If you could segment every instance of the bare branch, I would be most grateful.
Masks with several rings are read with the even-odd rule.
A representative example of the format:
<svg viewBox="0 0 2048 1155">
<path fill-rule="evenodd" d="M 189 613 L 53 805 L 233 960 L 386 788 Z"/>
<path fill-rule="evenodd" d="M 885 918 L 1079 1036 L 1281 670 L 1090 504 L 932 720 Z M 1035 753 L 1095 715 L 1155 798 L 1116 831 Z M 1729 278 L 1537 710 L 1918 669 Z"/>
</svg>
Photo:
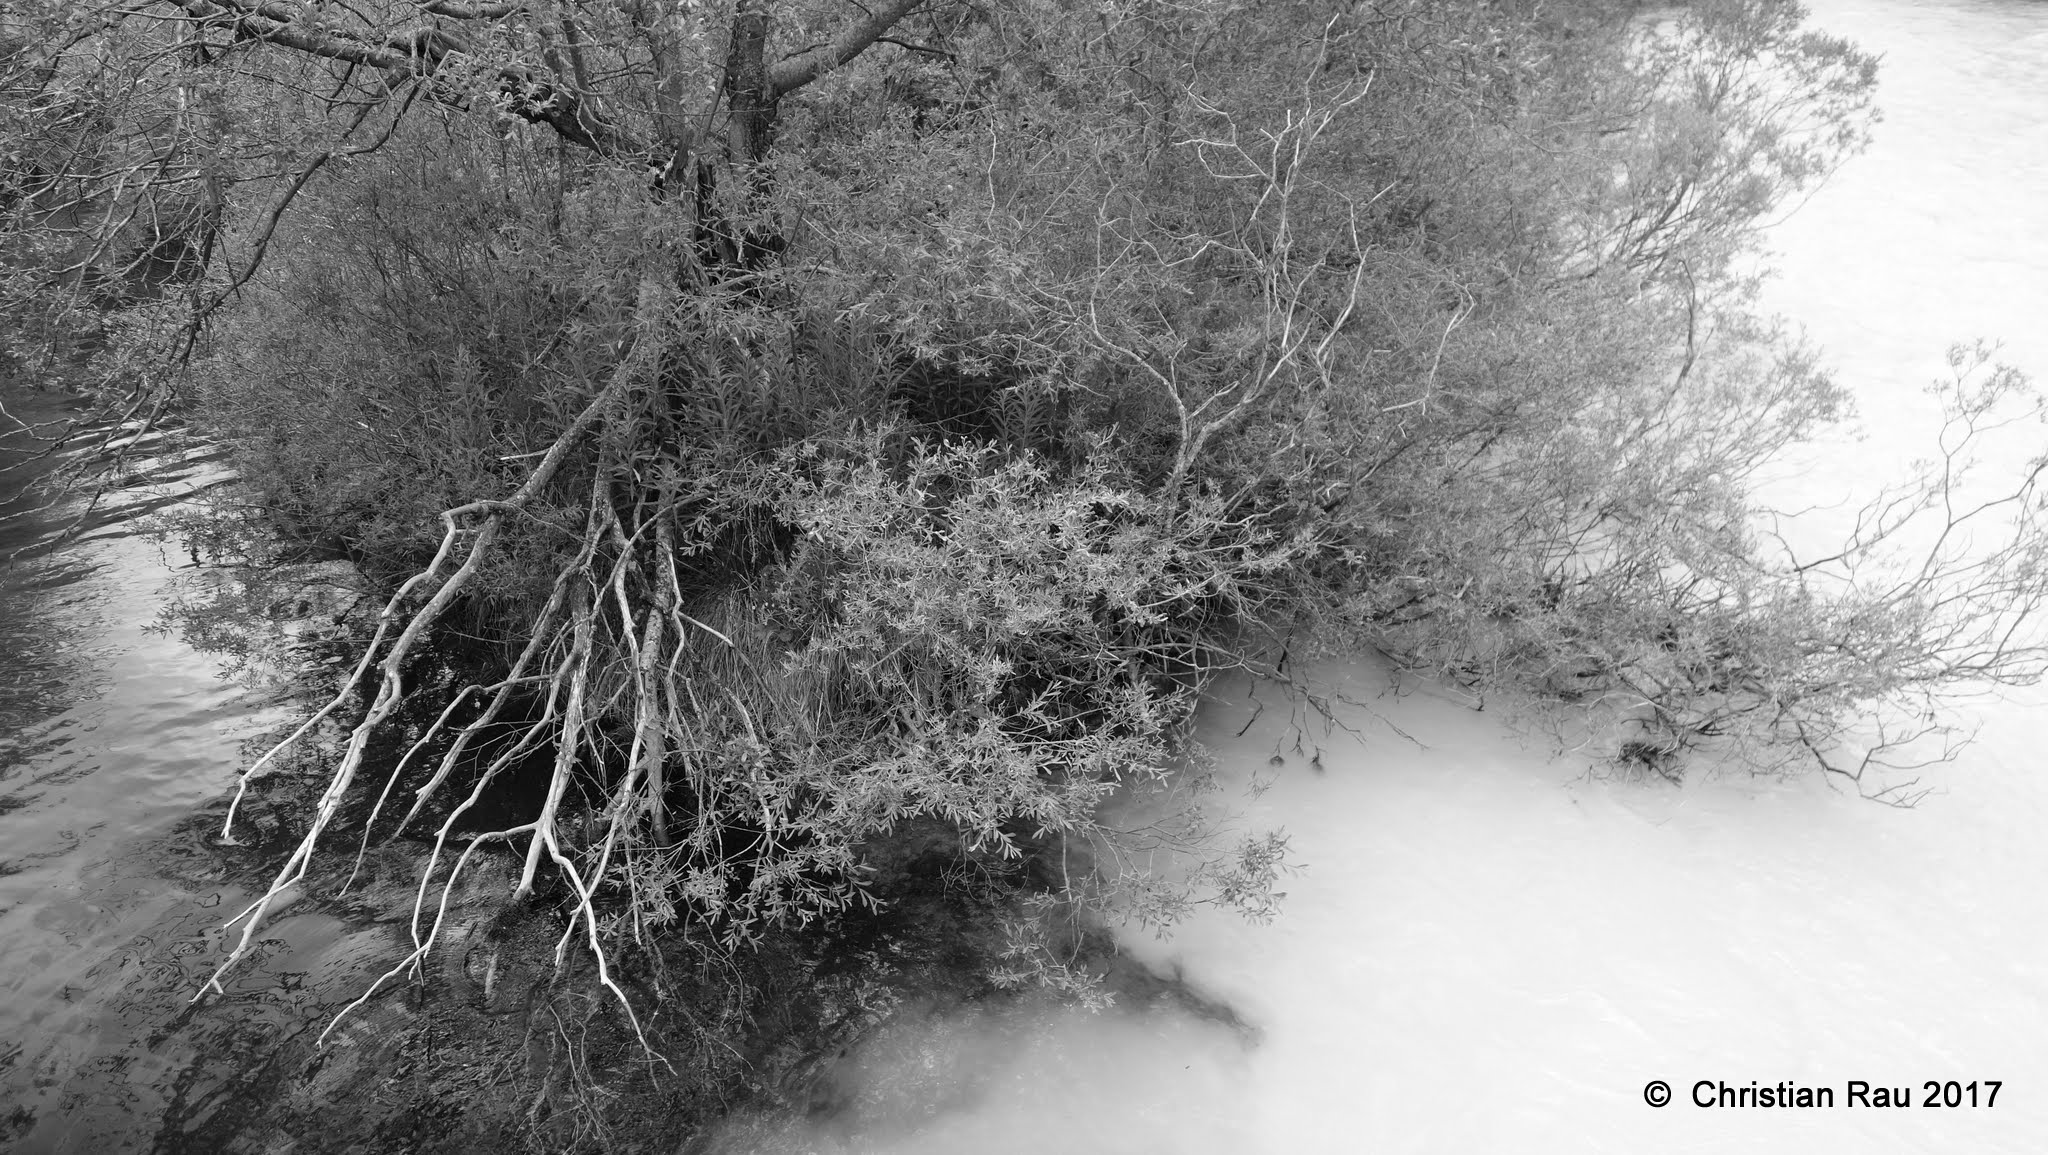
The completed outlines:
<svg viewBox="0 0 2048 1155">
<path fill-rule="evenodd" d="M 422 11 L 450 18 L 470 20 L 483 19 L 500 19 L 522 10 L 525 6 L 519 3 L 490 3 L 462 4 L 446 0 L 429 0 L 421 5 Z"/>
<path fill-rule="evenodd" d="M 922 4 L 925 0 L 888 0 L 873 8 L 865 19 L 856 24 L 832 42 L 776 64 L 769 69 L 768 79 L 774 96 L 779 98 L 813 81 L 853 59 L 887 33 L 890 28 Z"/>
<path fill-rule="evenodd" d="M 343 30 L 323 30 L 296 19 L 296 13 L 277 4 L 252 0 L 167 0 L 205 24 L 226 26 L 263 42 L 318 57 L 379 69 L 391 75 L 394 90 L 402 78 L 430 78 L 446 59 L 466 50 L 463 41 L 440 29 L 419 29 L 372 41 Z M 508 111 L 532 123 L 547 125 L 569 142 L 607 157 L 630 157 L 646 153 L 647 144 L 597 113 L 587 98 L 532 67 L 514 63 L 498 69 L 497 80 Z M 430 95 L 445 103 L 462 104 L 459 94 L 430 87 Z M 477 8 L 476 19 L 489 18 L 494 5 Z"/>
</svg>

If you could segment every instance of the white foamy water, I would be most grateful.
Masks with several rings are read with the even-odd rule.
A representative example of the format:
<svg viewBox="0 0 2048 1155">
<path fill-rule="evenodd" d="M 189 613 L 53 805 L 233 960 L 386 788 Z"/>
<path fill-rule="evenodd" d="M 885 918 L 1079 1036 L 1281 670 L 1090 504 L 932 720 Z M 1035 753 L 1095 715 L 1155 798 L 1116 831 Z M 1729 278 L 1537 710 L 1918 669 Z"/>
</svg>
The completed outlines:
<svg viewBox="0 0 2048 1155">
<path fill-rule="evenodd" d="M 1967 712 L 1978 743 L 1923 779 L 1937 790 L 1912 811 L 1889 810 L 1811 779 L 1780 784 L 1728 776 L 1672 787 L 1590 780 L 1586 766 L 1424 687 L 1390 697 L 1385 673 L 1361 664 L 1327 676 L 1364 706 L 1341 713 L 1356 734 L 1312 732 L 1324 769 L 1314 774 L 1278 709 L 1240 739 L 1244 704 L 1220 703 L 1207 719 L 1212 742 L 1239 776 L 1261 770 L 1278 745 L 1291 757 L 1250 817 L 1287 828 L 1307 869 L 1272 927 L 1200 919 L 1167 944 L 1133 939 L 1128 947 L 1234 1006 L 1263 1036 L 1247 1051 L 1219 1029 L 1153 1021 L 1047 1028 L 1071 1045 L 981 1064 L 973 1095 L 899 1150 L 1158 1152 L 2040 1152 L 2048 1147 L 2048 697 L 2035 690 Z M 1921 393 L 1953 340 L 2004 338 L 2007 359 L 2048 378 L 2048 3 L 1995 0 L 1824 0 L 1815 21 L 1886 57 L 1876 145 L 1773 234 L 1782 270 L 1770 301 L 1803 322 L 1859 397 L 1866 439 L 1817 450 L 1803 480 L 1815 501 L 1865 496 L 1932 445 L 1931 407 Z M 1831 1088 L 1832 1109 L 1701 1109 L 1690 1102 L 1697 1081 Z M 2003 1082 L 1993 1107 L 1921 1108 L 1927 1081 Z M 1900 1110 L 1847 1106 L 1849 1081 L 1907 1089 L 1914 1105 Z M 1642 1096 L 1653 1078 L 1671 1083 L 1675 1101 L 1656 1110 Z"/>
</svg>

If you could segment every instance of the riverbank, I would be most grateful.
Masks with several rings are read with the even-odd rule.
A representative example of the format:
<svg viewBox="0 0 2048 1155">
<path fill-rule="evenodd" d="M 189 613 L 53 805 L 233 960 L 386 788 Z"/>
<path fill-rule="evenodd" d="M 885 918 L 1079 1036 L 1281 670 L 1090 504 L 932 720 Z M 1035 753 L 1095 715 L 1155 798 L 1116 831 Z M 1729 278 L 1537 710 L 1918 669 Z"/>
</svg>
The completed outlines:
<svg viewBox="0 0 2048 1155">
<path fill-rule="evenodd" d="M 1240 694 L 1207 706 L 1204 729 L 1225 780 L 1266 785 L 1252 820 L 1287 830 L 1302 862 L 1273 926 L 1246 928 L 1198 914 L 1170 944 L 1132 933 L 1121 948 L 1173 982 L 1136 975 L 1123 1012 L 1093 1017 L 994 997 L 977 980 L 979 944 L 944 900 L 899 902 L 905 924 L 876 926 L 833 956 L 778 942 L 769 961 L 655 977 L 707 1021 L 655 1023 L 666 1049 L 701 1077 L 658 1082 L 586 970 L 553 978 L 553 949 L 565 928 L 559 892 L 506 910 L 507 862 L 491 860 L 462 893 L 451 938 L 422 978 L 370 1003 L 320 1050 L 317 1035 L 408 943 L 401 921 L 417 847 L 381 850 L 346 894 L 352 819 L 216 999 L 186 1003 L 231 943 L 217 925 L 254 896 L 323 779 L 319 758 L 258 785 L 245 845 L 215 846 L 227 776 L 247 757 L 219 751 L 221 724 L 253 737 L 256 702 L 215 684 L 190 651 L 129 646 L 118 559 L 98 537 L 21 588 L 34 648 L 17 684 L 34 708 L 22 761 L 0 765 L 8 908 L 0 910 L 12 1021 L 1 1022 L 0 1090 L 23 1105 L 0 1129 L 20 1150 L 455 1150 L 530 1141 L 548 1150 L 608 1136 L 627 1150 L 942 1152 L 1488 1150 L 1984 1151 L 2031 1155 L 2048 1121 L 2022 1087 L 2043 1081 L 2044 974 L 2031 962 L 2048 933 L 2034 883 L 2047 874 L 2037 694 L 1965 704 L 1980 741 L 1952 765 L 1926 767 L 1919 810 L 1892 812 L 1825 783 L 1705 774 L 1630 776 L 1499 722 L 1500 697 L 1461 699 L 1348 660 L 1319 671 L 1352 700 L 1331 726 L 1273 700 L 1257 721 Z M 1911 94 L 1947 94 L 1880 127 L 1869 204 L 1813 202 L 1842 225 L 1832 255 L 1802 273 L 1824 302 L 1781 302 L 1791 313 L 1822 318 L 1874 429 L 1869 442 L 1826 446 L 1803 478 L 1867 493 L 1931 435 L 1918 391 L 1959 319 L 1994 330 L 2048 313 L 2042 228 L 2018 208 L 2048 199 L 2013 142 L 2040 137 L 2045 29 L 2027 5 L 1971 3 L 1844 7 L 1825 22 L 1890 54 Z M 1796 1113 L 1694 1107 L 1694 1084 L 1843 1086 L 1852 1078 L 1890 1086 L 2001 1081 L 2007 1094 L 1983 1109 Z M 1361 413 L 1444 413 L 1402 390 L 1374 397 Z M 463 354 L 426 385 L 475 388 L 482 370 Z M 1681 645 L 1653 631 L 1635 653 L 1652 676 Z M 1466 317 L 1413 325 L 1439 352 Z M 381 413 L 382 432 L 417 433 L 411 409 Z M 380 377 L 335 377 L 349 404 Z M 1317 485 L 1299 496 L 1303 510 L 1346 495 Z M 1643 1097 L 1656 1079 L 1679 1089 L 1664 1108 Z M 245 397 L 298 398 L 251 377 Z M 618 347 L 593 345 L 587 365 L 609 368 Z M 354 409 L 306 427 L 353 430 Z M 538 442 L 511 438 L 490 451 L 523 454 Z M 429 395 L 410 377 L 389 402 Z M 1452 565 L 1444 593 L 1471 588 Z"/>
<path fill-rule="evenodd" d="M 231 843 L 219 837 L 239 770 L 331 690 L 338 657 L 363 622 L 358 589 L 342 563 L 285 566 L 251 587 L 229 572 L 196 565 L 177 537 L 152 537 L 139 520 L 174 501 L 180 474 L 160 468 L 166 486 L 133 507 L 109 506 L 95 532 L 10 570 L 14 638 L 27 640 L 11 673 L 31 696 L 11 698 L 0 832 L 10 853 L 0 886 L 10 1047 L 0 1053 L 8 1110 L 0 1115 L 0 1146 L 17 1151 L 737 1151 L 808 1141 L 818 1126 L 856 1137 L 957 1108 L 959 1088 L 935 1079 L 923 1101 L 899 1085 L 879 1095 L 851 1056 L 896 1046 L 924 1022 L 1036 1023 L 1035 1002 L 993 989 L 991 920 L 942 880 L 946 839 L 906 837 L 878 861 L 890 906 L 826 936 L 783 935 L 736 953 L 670 940 L 627 960 L 628 985 L 670 1070 L 649 1059 L 575 943 L 555 969 L 566 920 L 560 893 L 511 906 L 514 856 L 486 854 L 457 888 L 442 941 L 417 979 L 402 979 L 334 1025 L 335 1018 L 410 949 L 409 921 L 426 847 L 413 839 L 372 848 L 355 872 L 356 825 L 338 828 L 308 884 L 277 907 L 251 958 L 226 976 L 224 991 L 196 999 L 235 933 L 223 924 L 262 892 L 324 784 L 342 733 L 331 723 L 248 786 Z M 1216 1017 L 1174 984 L 1111 965 L 1110 988 L 1128 1014 L 1177 1003 Z M 166 610 L 187 629 L 151 632 Z M 30 523 L 12 523 L 26 546 L 39 546 Z M 69 524 L 60 506 L 43 525 Z"/>
</svg>

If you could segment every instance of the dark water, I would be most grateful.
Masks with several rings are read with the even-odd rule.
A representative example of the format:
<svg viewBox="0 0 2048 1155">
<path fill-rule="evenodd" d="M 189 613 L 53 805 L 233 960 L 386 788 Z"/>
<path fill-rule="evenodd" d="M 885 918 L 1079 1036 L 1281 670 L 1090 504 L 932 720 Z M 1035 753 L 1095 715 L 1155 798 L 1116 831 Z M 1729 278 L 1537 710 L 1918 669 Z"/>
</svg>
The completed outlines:
<svg viewBox="0 0 2048 1155">
<path fill-rule="evenodd" d="M 283 716 L 259 694 L 218 676 L 219 663 L 171 636 L 147 630 L 179 581 L 201 577 L 184 554 L 168 555 L 145 529 L 149 516 L 220 479 L 219 467 L 202 455 L 173 451 L 160 436 L 134 446 L 132 477 L 91 508 L 76 498 L 52 504 L 31 485 L 52 463 L 34 461 L 19 437 L 0 446 L 0 465 L 22 465 L 0 476 L 0 501 L 13 516 L 0 523 L 0 639 L 0 1151 L 29 1152 L 205 1149 L 188 1143 L 282 1040 L 319 1020 L 325 1000 L 309 990 L 308 974 L 333 970 L 352 938 L 343 923 L 311 910 L 284 919 L 270 932 L 260 961 L 237 975 L 225 997 L 196 1008 L 189 1003 L 222 954 L 223 922 L 251 897 L 230 878 L 244 875 L 213 844 L 221 798 L 243 763 L 245 741 Z M 3 399 L 7 411 L 29 423 L 64 419 L 72 406 L 54 394 L 18 393 Z"/>
</svg>

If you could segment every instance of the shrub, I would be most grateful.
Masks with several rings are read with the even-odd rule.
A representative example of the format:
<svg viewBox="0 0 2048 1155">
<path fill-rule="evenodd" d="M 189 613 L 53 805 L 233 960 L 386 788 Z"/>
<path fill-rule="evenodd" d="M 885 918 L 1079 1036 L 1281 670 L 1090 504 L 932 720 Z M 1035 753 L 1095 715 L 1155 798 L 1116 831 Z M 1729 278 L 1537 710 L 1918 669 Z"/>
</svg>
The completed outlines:
<svg viewBox="0 0 2048 1155">
<path fill-rule="evenodd" d="M 16 214 L 9 244 L 47 254 L 209 180 L 271 193 L 266 212 L 217 218 L 237 262 L 204 264 L 177 295 L 121 310 L 114 358 L 170 350 L 124 403 L 165 408 L 174 381 L 235 450 L 249 491 L 286 538 L 356 558 L 391 595 L 354 674 L 319 717 L 359 711 L 329 788 L 242 940 L 308 864 L 366 769 L 386 774 L 370 828 L 439 822 L 423 897 L 486 846 L 516 844 L 525 896 L 550 868 L 613 989 L 606 943 L 676 920 L 741 943 L 773 923 L 816 924 L 862 896 L 865 858 L 899 824 L 941 824 L 1030 927 L 1005 978 L 1060 978 L 1059 926 L 1122 914 L 1164 923 L 1199 899 L 1266 913 L 1284 840 L 1226 841 L 1174 797 L 1202 778 L 1183 724 L 1213 670 L 1259 664 L 1266 633 L 1372 644 L 1449 678 L 1594 710 L 1618 756 L 1671 773 L 1689 744 L 1737 740 L 1767 767 L 1789 751 L 1855 777 L 1845 720 L 1982 678 L 2031 678 L 2038 658 L 2017 632 L 2039 600 L 2036 469 L 1998 503 L 1958 508 L 1949 458 L 1878 504 L 1838 557 L 1814 563 L 1775 552 L 1748 489 L 1758 467 L 1847 408 L 1815 358 L 1757 312 L 1741 261 L 1767 208 L 1808 189 L 1864 139 L 1876 65 L 1845 43 L 1805 31 L 1787 0 L 1712 0 L 1651 20 L 1596 4 L 1392 3 L 875 5 L 858 21 L 818 4 L 745 0 L 723 9 L 585 11 L 577 32 L 492 6 L 348 10 L 323 35 L 261 15 L 190 6 L 165 28 L 125 13 L 52 56 L 10 47 L 9 68 L 82 96 L 102 55 L 135 82 L 87 149 L 89 221 Z M 546 765 L 526 818 L 454 846 L 453 834 L 528 760 Z M 1958 433 L 2025 395 L 2011 373 L 1953 393 Z M 1134 842 L 1103 815 L 1150 792 L 1169 814 Z M 2008 536 L 1987 562 L 1956 552 L 1959 531 L 1998 521 Z M 435 646 L 462 652 L 462 678 L 417 676 Z M 1932 515 L 1918 561 L 1874 579 Z M 12 278 L 18 296 L 48 306 L 63 285 Z M 161 172 L 131 189 L 124 158 L 147 154 Z M 223 81 L 213 50 L 264 62 Z M 407 753 L 387 767 L 370 754 L 402 730 Z"/>
</svg>

